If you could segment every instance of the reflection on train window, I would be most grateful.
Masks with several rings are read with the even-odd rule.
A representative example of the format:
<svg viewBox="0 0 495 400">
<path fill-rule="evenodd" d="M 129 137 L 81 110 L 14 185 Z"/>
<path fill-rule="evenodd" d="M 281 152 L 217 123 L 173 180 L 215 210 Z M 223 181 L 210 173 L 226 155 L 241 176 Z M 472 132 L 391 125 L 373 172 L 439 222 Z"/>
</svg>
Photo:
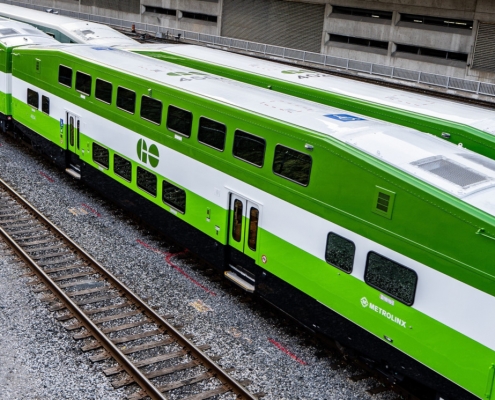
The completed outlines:
<svg viewBox="0 0 495 400">
<path fill-rule="evenodd" d="M 355 253 L 355 246 L 353 242 L 338 235 L 330 231 L 327 238 L 327 242 L 325 256 L 326 261 L 330 264 L 348 273 L 352 272 Z"/>
<path fill-rule="evenodd" d="M 120 156 L 115 154 L 114 157 L 114 173 L 124 179 L 130 182 L 132 181 L 132 165 L 130 161 Z"/>
<path fill-rule="evenodd" d="M 118 87 L 117 92 L 117 107 L 134 115 L 135 109 L 136 96 L 135 92 L 128 89 L 122 87 Z"/>
<path fill-rule="evenodd" d="M 179 188 L 172 184 L 166 181 L 163 181 L 162 189 L 163 189 L 162 194 L 163 202 L 171 206 L 176 209 L 182 213 L 185 213 L 186 205 L 186 193 L 183 189 Z"/>
<path fill-rule="evenodd" d="M 226 134 L 226 126 L 220 123 L 201 116 L 199 123 L 198 137 L 198 141 L 206 145 L 222 151 L 224 150 Z"/>
<path fill-rule="evenodd" d="M 93 151 L 92 153 L 93 161 L 104 167 L 108 169 L 109 165 L 109 153 L 108 149 L 101 146 L 96 143 L 93 142 Z"/>
<path fill-rule="evenodd" d="M 151 98 L 147 96 L 142 96 L 140 115 L 143 119 L 147 120 L 156 124 L 159 125 L 161 124 L 162 114 L 162 102 L 158 100 Z"/>
<path fill-rule="evenodd" d="M 60 65 L 59 68 L 59 77 L 58 79 L 60 84 L 70 87 L 72 87 L 72 69 L 62 65 Z"/>
<path fill-rule="evenodd" d="M 137 169 L 137 186 L 141 189 L 156 197 L 157 191 L 157 176 L 152 173 L 138 166 Z"/>
<path fill-rule="evenodd" d="M 233 155 L 237 158 L 260 167 L 263 167 L 264 159 L 266 143 L 264 139 L 242 131 L 237 130 L 234 136 L 234 140 Z"/>
<path fill-rule="evenodd" d="M 256 207 L 251 207 L 250 210 L 250 214 L 248 240 L 248 245 L 251 250 L 256 251 L 257 239 L 258 226 L 259 216 L 259 211 Z"/>
<path fill-rule="evenodd" d="M 274 173 L 285 178 L 293 181 L 304 186 L 309 184 L 312 162 L 312 158 L 308 155 L 294 150 L 278 144 L 275 149 L 273 168 Z"/>
<path fill-rule="evenodd" d="M 34 91 L 30 89 L 27 89 L 27 103 L 33 107 L 37 109 L 39 108 L 39 96 L 38 92 Z"/>
<path fill-rule="evenodd" d="M 76 72 L 76 90 L 80 92 L 89 96 L 91 94 L 91 90 L 92 78 L 90 75 L 77 71 L 79 72 Z"/>
<path fill-rule="evenodd" d="M 43 95 L 42 98 L 42 112 L 43 112 L 49 115 L 50 113 L 50 99 L 47 97 Z"/>
<path fill-rule="evenodd" d="M 108 104 L 111 104 L 112 100 L 112 92 L 113 88 L 111 83 L 100 79 L 96 79 L 95 90 L 95 97 L 99 100 Z"/>
<path fill-rule="evenodd" d="M 168 110 L 167 119 L 167 128 L 172 131 L 179 133 L 189 138 L 191 134 L 192 122 L 192 113 L 188 111 L 172 106 L 169 106 Z"/>
<path fill-rule="evenodd" d="M 242 230 L 243 208 L 243 203 L 239 200 L 237 198 L 234 202 L 234 212 L 233 221 L 232 232 L 232 236 L 235 241 L 240 242 L 241 238 Z"/>
<path fill-rule="evenodd" d="M 365 275 L 365 282 L 373 287 L 408 305 L 413 305 L 417 282 L 418 278 L 416 272 L 383 256 L 373 252 L 368 253 Z"/>
</svg>

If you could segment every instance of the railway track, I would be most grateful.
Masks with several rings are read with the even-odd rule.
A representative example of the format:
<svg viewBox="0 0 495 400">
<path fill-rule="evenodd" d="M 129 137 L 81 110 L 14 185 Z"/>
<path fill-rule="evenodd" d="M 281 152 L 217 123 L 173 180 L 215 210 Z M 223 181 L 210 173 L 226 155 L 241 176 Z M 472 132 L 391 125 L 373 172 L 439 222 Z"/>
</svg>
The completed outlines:
<svg viewBox="0 0 495 400">
<path fill-rule="evenodd" d="M 208 349 L 207 345 L 197 346 L 190 340 L 191 336 L 183 334 L 169 322 L 170 316 L 161 316 L 69 238 L 0 178 L 0 236 L 31 269 L 29 274 L 37 278 L 29 284 L 36 285 L 35 292 L 51 292 L 42 299 L 53 303 L 49 310 L 62 313 L 56 318 L 66 324 L 65 329 L 77 331 L 73 338 L 84 341 L 81 350 L 95 352 L 90 358 L 92 362 L 115 360 L 113 366 L 103 369 L 104 373 L 112 378 L 114 389 L 136 383 L 140 388 L 127 398 L 135 400 L 147 397 L 154 399 L 168 399 L 164 393 L 173 393 L 174 397 L 186 400 L 199 400 L 230 393 L 240 399 L 256 399 L 263 394 L 251 394 L 245 387 L 249 381 L 238 382 L 216 363 L 219 357 L 210 357 L 203 352 Z M 179 378 L 175 379 L 173 374 L 178 374 Z"/>
</svg>

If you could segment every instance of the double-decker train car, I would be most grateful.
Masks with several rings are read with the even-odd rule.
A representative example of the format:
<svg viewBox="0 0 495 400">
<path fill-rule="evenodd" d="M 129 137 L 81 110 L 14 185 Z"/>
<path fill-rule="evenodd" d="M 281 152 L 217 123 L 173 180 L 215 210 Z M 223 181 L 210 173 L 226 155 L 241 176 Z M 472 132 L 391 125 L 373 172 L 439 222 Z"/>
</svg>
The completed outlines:
<svg viewBox="0 0 495 400">
<path fill-rule="evenodd" d="M 332 337 L 383 367 L 395 377 L 420 381 L 444 399 L 495 399 L 495 296 L 495 243 L 495 161 L 433 136 L 337 109 L 113 48 L 99 46 L 59 45 L 20 48 L 13 62 L 13 114 L 17 131 L 61 167 L 180 242 L 225 273 L 226 277 L 288 313 L 313 330 Z"/>
<path fill-rule="evenodd" d="M 27 24 L 9 20 L 0 17 L 0 129 L 4 132 L 9 128 L 11 121 L 11 105 L 12 101 L 11 97 L 12 77 L 11 71 L 12 65 L 12 58 L 16 56 L 15 49 L 22 46 L 39 44 L 48 45 L 58 43 L 46 35 L 41 31 Z"/>
<path fill-rule="evenodd" d="M 402 125 L 435 135 L 455 144 L 461 143 L 465 147 L 495 160 L 495 112 L 491 109 L 472 106 L 458 102 L 361 81 L 345 78 L 275 62 L 200 46 L 184 45 L 139 45 L 132 48 L 136 52 L 181 65 L 302 98 Z"/>
<path fill-rule="evenodd" d="M 48 12 L 44 12 L 23 7 L 5 4 L 0 4 L 0 17 L 11 19 L 29 24 L 41 30 L 61 43 L 80 43 L 84 44 L 113 46 L 118 45 L 137 45 L 138 42 L 106 25 L 81 20 Z"/>
</svg>

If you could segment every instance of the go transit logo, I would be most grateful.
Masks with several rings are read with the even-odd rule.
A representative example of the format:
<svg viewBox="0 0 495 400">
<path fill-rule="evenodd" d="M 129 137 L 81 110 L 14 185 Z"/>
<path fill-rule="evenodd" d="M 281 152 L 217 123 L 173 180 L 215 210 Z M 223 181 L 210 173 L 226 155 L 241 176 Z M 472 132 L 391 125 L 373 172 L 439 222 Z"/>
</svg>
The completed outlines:
<svg viewBox="0 0 495 400">
<path fill-rule="evenodd" d="M 159 159 L 159 152 L 157 147 L 154 143 L 149 147 L 144 139 L 140 139 L 137 144 L 137 153 L 139 160 L 145 164 L 150 164 L 154 168 L 158 167 Z"/>
<path fill-rule="evenodd" d="M 372 310 L 393 322 L 394 322 L 403 327 L 406 328 L 406 322 L 390 313 L 378 306 L 368 301 L 367 297 L 362 297 L 360 301 L 362 306 L 365 308 L 368 308 Z"/>
</svg>

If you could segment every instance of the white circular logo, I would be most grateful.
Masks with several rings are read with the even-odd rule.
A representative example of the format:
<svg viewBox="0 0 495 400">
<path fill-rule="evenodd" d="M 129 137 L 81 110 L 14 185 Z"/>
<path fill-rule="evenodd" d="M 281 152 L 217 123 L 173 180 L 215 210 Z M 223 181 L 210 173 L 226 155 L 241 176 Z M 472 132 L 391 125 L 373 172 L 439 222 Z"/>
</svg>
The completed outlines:
<svg viewBox="0 0 495 400">
<path fill-rule="evenodd" d="M 266 263 L 267 262 L 267 258 L 264 254 L 261 258 L 263 263 Z"/>
<path fill-rule="evenodd" d="M 369 303 L 366 297 L 362 297 L 361 299 L 361 303 L 363 307 L 367 307 Z"/>
</svg>

